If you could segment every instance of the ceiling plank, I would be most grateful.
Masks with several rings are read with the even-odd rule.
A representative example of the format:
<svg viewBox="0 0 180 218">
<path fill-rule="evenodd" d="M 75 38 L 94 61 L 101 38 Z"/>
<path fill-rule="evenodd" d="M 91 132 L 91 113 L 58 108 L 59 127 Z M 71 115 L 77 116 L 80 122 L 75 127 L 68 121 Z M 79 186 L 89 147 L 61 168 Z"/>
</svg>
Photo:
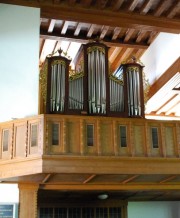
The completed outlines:
<svg viewBox="0 0 180 218">
<path fill-rule="evenodd" d="M 164 12 L 165 8 L 169 6 L 170 2 L 170 0 L 163 0 L 165 1 L 161 1 L 159 5 L 158 6 L 158 7 L 155 12 L 154 15 L 155 16 L 160 17 L 158 16 L 162 16 L 160 15 Z"/>
<path fill-rule="evenodd" d="M 142 7 L 140 13 L 141 14 L 147 14 L 151 7 L 154 0 L 149 0 L 145 1 L 145 2 Z"/>
<path fill-rule="evenodd" d="M 144 16 L 139 14 L 135 14 L 122 12 L 118 12 L 107 10 L 98 10 L 94 8 L 85 8 L 77 6 L 71 7 L 67 4 L 58 4 L 55 8 L 53 2 L 39 2 L 35 1 L 15 0 L 16 1 L 8 0 L 3 0 L 1 1 L 7 4 L 17 4 L 25 6 L 37 7 L 41 7 L 41 17 L 48 18 L 64 20 L 80 22 L 91 23 L 101 25 L 105 25 L 118 27 L 133 28 L 137 30 L 145 30 L 161 32 L 178 33 L 180 32 L 180 24 L 179 20 L 173 19 L 164 18 L 152 16 Z"/>
<path fill-rule="evenodd" d="M 69 24 L 69 22 L 67 21 L 65 21 L 62 28 L 61 33 L 62 34 L 64 35 L 67 31 Z"/>
<path fill-rule="evenodd" d="M 136 42 L 139 43 L 140 43 L 144 36 L 145 36 L 147 32 L 142 30 L 141 32 L 140 30 L 136 39 Z"/>
<path fill-rule="evenodd" d="M 114 12 L 115 11 L 119 10 L 122 5 L 124 2 L 124 0 L 117 0 L 113 7 Z"/>
<path fill-rule="evenodd" d="M 112 40 L 116 40 L 118 37 L 121 31 L 121 28 L 117 27 L 114 29 L 113 37 L 112 35 Z"/>
<path fill-rule="evenodd" d="M 173 5 L 168 14 L 167 13 L 167 18 L 173 18 L 176 14 L 179 10 L 180 12 L 180 1 L 178 1 L 174 4 Z"/>
<path fill-rule="evenodd" d="M 103 26 L 102 29 L 102 31 L 100 35 L 100 39 L 103 39 L 107 33 L 109 29 L 109 26 Z"/>
<path fill-rule="evenodd" d="M 130 11 L 134 11 L 134 10 L 138 4 L 139 2 L 139 0 L 133 0 L 128 9 Z"/>
<path fill-rule="evenodd" d="M 148 40 L 147 43 L 148 44 L 150 45 L 154 39 L 158 36 L 158 33 L 153 31 L 154 32 L 151 32 Z"/>
<path fill-rule="evenodd" d="M 135 31 L 134 29 L 128 29 L 128 30 L 124 39 L 124 42 L 128 42 Z"/>
<path fill-rule="evenodd" d="M 51 19 L 48 29 L 48 32 L 53 32 L 53 31 L 56 21 L 55 19 Z"/>
<path fill-rule="evenodd" d="M 82 43 L 88 43 L 90 39 L 94 40 L 99 36 L 94 37 L 90 37 L 90 35 L 93 36 L 92 35 L 94 28 L 93 26 L 91 30 L 91 27 L 88 33 L 88 37 L 90 38 L 87 38 L 83 35 L 79 34 L 78 36 L 74 36 L 74 33 L 69 33 L 64 35 L 57 33 L 59 32 L 53 31 L 53 33 L 48 33 L 47 31 L 41 30 L 40 31 L 40 37 L 43 39 L 50 39 L 57 40 L 72 41 Z M 113 41 L 108 38 L 105 37 L 103 40 L 103 41 L 107 46 L 131 48 L 137 48 L 142 49 L 144 50 L 148 48 L 148 46 L 147 44 L 137 43 L 131 43 L 125 42 L 118 40 L 113 40 Z"/>
<path fill-rule="evenodd" d="M 88 34 L 87 32 L 87 37 L 90 38 L 93 34 L 95 27 L 95 26 L 96 25 L 92 24 L 89 29 Z"/>
<path fill-rule="evenodd" d="M 80 32 L 82 25 L 82 23 L 78 23 L 78 24 L 75 30 L 74 35 L 74 36 L 78 36 Z"/>
</svg>

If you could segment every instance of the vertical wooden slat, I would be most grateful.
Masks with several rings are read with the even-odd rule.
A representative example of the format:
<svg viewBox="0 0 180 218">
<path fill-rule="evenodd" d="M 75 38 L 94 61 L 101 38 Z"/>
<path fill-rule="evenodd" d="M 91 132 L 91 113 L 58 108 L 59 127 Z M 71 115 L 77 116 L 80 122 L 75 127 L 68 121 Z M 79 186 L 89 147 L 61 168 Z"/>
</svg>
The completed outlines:
<svg viewBox="0 0 180 218">
<path fill-rule="evenodd" d="M 119 152 L 118 148 L 118 144 L 117 131 L 118 127 L 117 122 L 115 119 L 113 122 L 113 138 L 114 152 L 115 156 L 118 156 Z"/>
<path fill-rule="evenodd" d="M 165 142 L 165 128 L 163 124 L 161 122 L 160 127 L 160 132 L 161 144 L 161 148 L 160 146 L 161 150 L 161 153 L 163 157 L 166 157 L 166 153 Z"/>
<path fill-rule="evenodd" d="M 85 151 L 85 142 L 84 138 L 85 132 L 85 124 L 83 119 L 81 119 L 80 122 L 80 151 L 81 155 L 83 155 Z"/>
<path fill-rule="evenodd" d="M 127 137 L 128 141 L 128 150 L 130 155 L 133 156 L 135 155 L 135 149 L 134 140 L 133 127 L 131 122 L 129 122 L 128 129 L 128 135 L 127 133 L 128 139 Z"/>
<path fill-rule="evenodd" d="M 97 133 L 96 137 L 97 141 L 96 144 L 97 142 L 97 151 L 98 155 L 101 155 L 102 151 L 101 146 L 101 136 L 100 131 L 101 133 L 100 128 L 101 128 L 100 124 L 101 126 L 100 120 L 97 120 L 97 129 L 96 133 Z"/>
<path fill-rule="evenodd" d="M 174 131 L 175 144 L 175 153 L 177 157 L 180 157 L 180 125 L 179 127 L 178 123 L 176 123 L 174 129 L 173 133 Z"/>
<path fill-rule="evenodd" d="M 144 139 L 145 142 L 146 154 L 148 157 L 151 156 L 151 149 L 150 138 L 150 134 L 147 122 L 145 124 L 145 128 L 144 126 L 145 130 L 145 141 Z"/>
<path fill-rule="evenodd" d="M 67 141 L 67 122 L 65 118 L 64 117 L 62 124 L 62 148 L 63 146 L 62 151 L 63 153 L 67 153 L 68 152 Z"/>
<path fill-rule="evenodd" d="M 44 116 L 40 118 L 39 125 L 39 132 L 38 147 L 38 154 L 42 155 L 43 153 L 44 138 L 44 131 L 45 133 L 44 129 L 45 131 L 44 124 L 44 118 L 45 120 Z"/>
<path fill-rule="evenodd" d="M 43 149 L 43 154 L 48 154 L 48 153 L 49 139 L 48 141 L 49 137 L 50 133 L 49 135 L 50 128 L 49 130 L 50 121 L 49 120 L 48 121 L 46 117 L 44 124 L 45 133 L 44 134 L 44 143 L 45 141 Z"/>
</svg>

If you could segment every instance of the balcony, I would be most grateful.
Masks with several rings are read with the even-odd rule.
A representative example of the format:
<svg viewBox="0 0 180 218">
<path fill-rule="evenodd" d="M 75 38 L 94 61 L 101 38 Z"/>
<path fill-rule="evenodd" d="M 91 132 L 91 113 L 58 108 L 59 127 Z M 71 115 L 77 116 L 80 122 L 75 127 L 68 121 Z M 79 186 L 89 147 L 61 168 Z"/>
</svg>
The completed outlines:
<svg viewBox="0 0 180 218">
<path fill-rule="evenodd" d="M 179 163 L 180 151 L 180 121 L 162 121 L 131 118 L 117 118 L 94 116 L 45 115 L 40 115 L 29 118 L 14 120 L 0 124 L 0 133 L 1 151 L 0 156 L 1 178 L 12 177 L 47 172 L 66 172 L 67 168 L 72 173 L 82 172 L 98 173 L 98 168 L 96 168 L 96 163 L 101 167 L 101 173 L 116 173 L 120 171 L 122 173 L 163 173 L 166 169 L 166 173 L 178 173 L 174 164 Z M 145 166 L 140 166 L 143 160 L 147 162 Z M 158 168 L 155 166 L 158 160 Z M 136 167 L 132 168 L 133 163 Z"/>
</svg>

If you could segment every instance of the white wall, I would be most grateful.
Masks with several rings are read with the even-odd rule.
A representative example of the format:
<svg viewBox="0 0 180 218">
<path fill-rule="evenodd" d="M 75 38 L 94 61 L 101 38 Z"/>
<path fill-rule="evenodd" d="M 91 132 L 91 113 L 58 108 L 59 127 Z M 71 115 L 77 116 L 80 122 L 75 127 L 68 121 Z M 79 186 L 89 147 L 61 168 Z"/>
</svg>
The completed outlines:
<svg viewBox="0 0 180 218">
<path fill-rule="evenodd" d="M 156 201 L 158 202 L 129 202 L 128 205 L 128 218 L 180 218 L 180 202 L 162 202 Z"/>
<path fill-rule="evenodd" d="M 151 84 L 161 76 L 172 64 L 180 55 L 180 34 L 160 33 L 158 36 L 145 52 L 141 58 L 142 63 L 145 65 L 144 70 L 144 71 L 148 78 L 150 83 Z"/>
<path fill-rule="evenodd" d="M 15 184 L 0 184 L 0 203 L 9 203 L 7 202 L 12 203 L 10 202 L 14 203 L 18 203 L 19 201 L 19 190 L 17 185 Z"/>
<path fill-rule="evenodd" d="M 39 9 L 35 8 L 16 6 L 12 5 L 0 4 L 0 122 L 8 120 L 12 118 L 18 118 L 38 114 L 38 66 L 39 44 L 39 33 L 40 11 Z"/>
</svg>

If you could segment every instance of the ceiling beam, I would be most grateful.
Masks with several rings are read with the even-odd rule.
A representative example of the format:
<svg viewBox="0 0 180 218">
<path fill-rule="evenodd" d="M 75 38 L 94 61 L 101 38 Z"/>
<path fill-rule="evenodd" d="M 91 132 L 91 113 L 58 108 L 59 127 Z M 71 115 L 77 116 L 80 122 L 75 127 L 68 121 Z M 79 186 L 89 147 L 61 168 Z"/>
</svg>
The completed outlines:
<svg viewBox="0 0 180 218">
<path fill-rule="evenodd" d="M 157 17 L 149 15 L 145 16 L 139 14 L 127 13 L 118 11 L 118 12 L 108 10 L 104 9 L 105 10 L 99 10 L 95 8 L 85 8 L 77 6 L 72 7 L 67 4 L 57 4 L 55 8 L 54 5 L 51 1 L 49 3 L 48 1 L 42 2 L 38 2 L 34 0 L 30 1 L 20 0 L 2 0 L 1 3 L 21 5 L 26 6 L 37 7 L 41 8 L 41 17 L 45 18 L 65 20 L 72 21 L 90 23 L 101 25 L 104 25 L 116 27 L 133 28 L 137 30 L 142 30 L 162 32 L 176 33 L 180 33 L 180 24 L 179 20 L 166 18 Z"/>
<path fill-rule="evenodd" d="M 40 189 L 49 190 L 74 190 L 72 191 L 79 190 L 96 190 L 100 191 L 104 190 L 115 191 L 121 190 L 119 191 L 126 190 L 151 190 L 149 191 L 156 190 L 179 190 L 180 188 L 180 184 L 178 183 L 164 183 L 160 184 L 154 183 L 139 183 L 141 184 L 135 183 L 130 183 L 126 184 L 44 184 L 40 185 Z"/>
<path fill-rule="evenodd" d="M 180 72 L 180 56 L 166 71 L 150 88 L 148 95 L 150 99 L 155 93 L 158 93 L 156 92 L 167 83 L 179 70 Z"/>
<path fill-rule="evenodd" d="M 40 37 L 43 39 L 50 39 L 57 40 L 72 41 L 82 43 L 88 43 L 90 39 L 91 40 L 96 40 L 94 39 L 100 36 L 98 35 L 95 37 L 91 37 L 87 38 L 86 35 L 80 34 L 78 36 L 74 35 L 74 32 L 70 33 L 70 31 L 64 35 L 65 34 L 61 34 L 58 32 L 49 33 L 49 32 L 42 30 L 40 30 Z M 132 42 L 125 42 L 118 40 L 112 40 L 107 37 L 105 37 L 104 36 L 103 41 L 107 46 L 114 47 L 120 47 L 131 48 L 135 48 L 144 49 L 144 50 L 148 48 L 148 46 L 149 45 L 140 43 Z"/>
</svg>

